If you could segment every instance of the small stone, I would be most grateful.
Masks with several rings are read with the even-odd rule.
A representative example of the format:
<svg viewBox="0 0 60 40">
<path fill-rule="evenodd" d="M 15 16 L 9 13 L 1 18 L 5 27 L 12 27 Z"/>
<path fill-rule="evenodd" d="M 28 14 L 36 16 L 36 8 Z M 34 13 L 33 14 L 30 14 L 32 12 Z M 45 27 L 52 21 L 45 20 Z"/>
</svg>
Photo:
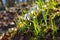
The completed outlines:
<svg viewBox="0 0 60 40">
<path fill-rule="evenodd" d="M 4 20 L 8 20 L 9 18 L 8 17 L 4 17 Z"/>
<path fill-rule="evenodd" d="M 11 22 L 10 25 L 15 25 L 15 23 L 13 22 Z"/>
</svg>

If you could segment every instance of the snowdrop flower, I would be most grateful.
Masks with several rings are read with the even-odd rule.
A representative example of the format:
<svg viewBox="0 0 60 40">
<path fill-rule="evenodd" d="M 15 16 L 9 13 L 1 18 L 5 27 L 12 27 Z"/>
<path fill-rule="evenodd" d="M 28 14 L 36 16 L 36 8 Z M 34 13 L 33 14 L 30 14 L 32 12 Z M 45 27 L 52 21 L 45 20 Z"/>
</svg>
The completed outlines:
<svg viewBox="0 0 60 40">
<path fill-rule="evenodd" d="M 31 19 L 29 14 L 25 14 L 24 19 L 24 20 L 28 19 L 29 21 Z"/>
<path fill-rule="evenodd" d="M 32 10 L 31 13 L 32 14 L 35 12 Z"/>
<path fill-rule="evenodd" d="M 33 14 L 35 9 L 34 8 L 30 8 L 30 13 Z"/>
<path fill-rule="evenodd" d="M 30 13 L 33 14 L 35 12 L 33 11 L 39 10 L 39 8 L 37 4 L 36 5 L 30 8 Z"/>
<path fill-rule="evenodd" d="M 37 10 L 39 9 L 39 8 L 37 4 L 33 7 Z"/>
<path fill-rule="evenodd" d="M 37 10 L 39 10 L 39 7 L 37 7 Z"/>
<path fill-rule="evenodd" d="M 31 12 L 33 9 L 34 8 L 30 8 L 30 14 Z"/>
<path fill-rule="evenodd" d="M 49 2 L 49 0 L 45 0 L 45 2 Z"/>
</svg>

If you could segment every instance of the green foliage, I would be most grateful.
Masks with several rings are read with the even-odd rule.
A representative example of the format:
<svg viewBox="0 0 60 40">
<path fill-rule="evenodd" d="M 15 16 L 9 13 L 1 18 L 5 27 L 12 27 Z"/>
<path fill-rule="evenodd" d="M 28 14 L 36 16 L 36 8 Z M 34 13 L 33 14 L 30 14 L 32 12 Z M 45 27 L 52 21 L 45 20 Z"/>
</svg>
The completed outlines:
<svg viewBox="0 0 60 40">
<path fill-rule="evenodd" d="M 47 34 L 47 32 L 48 32 L 49 28 L 52 29 L 52 38 L 53 40 L 57 40 L 56 36 L 57 36 L 57 28 L 55 24 L 55 21 L 53 20 L 54 19 L 56 15 L 60 15 L 59 13 L 54 13 L 52 11 L 54 11 L 54 8 L 56 8 L 55 6 L 56 6 L 56 1 L 55 0 L 50 0 L 49 3 L 45 3 L 44 0 L 37 0 L 37 3 L 39 7 L 39 12 L 36 13 L 37 10 L 33 10 L 33 13 L 28 14 L 31 16 L 31 20 L 29 20 L 27 19 L 27 20 L 24 20 L 24 17 L 23 16 L 27 13 L 29 13 L 29 11 L 28 12 L 23 9 L 21 10 L 22 11 L 22 16 L 18 15 L 18 20 L 16 24 L 17 24 L 17 29 L 19 30 L 19 32 L 21 32 L 22 34 L 28 31 L 28 29 L 31 30 L 34 35 L 33 37 L 30 37 L 30 40 L 45 40 L 46 39 L 46 34 Z M 37 18 L 38 17 L 40 16 L 41 17 L 39 14 L 42 14 L 42 18 L 40 20 Z M 53 10 L 50 12 L 51 9 Z M 48 17 L 48 16 L 50 16 Z M 47 21 L 47 20 L 49 20 Z M 41 23 L 39 24 L 39 23 Z M 51 6 L 50 6 L 51 5 Z M 39 16 L 38 15 L 39 15 Z M 38 20 L 39 20 L 39 21 Z M 49 21 L 49 22 L 48 21 Z M 48 25 L 49 24 L 49 25 Z"/>
</svg>

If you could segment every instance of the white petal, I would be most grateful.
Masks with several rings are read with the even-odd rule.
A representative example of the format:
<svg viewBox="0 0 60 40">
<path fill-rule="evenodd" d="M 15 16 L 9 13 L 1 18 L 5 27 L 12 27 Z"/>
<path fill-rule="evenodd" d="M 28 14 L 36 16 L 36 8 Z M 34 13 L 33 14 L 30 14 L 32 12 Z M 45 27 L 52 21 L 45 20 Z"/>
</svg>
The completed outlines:
<svg viewBox="0 0 60 40">
<path fill-rule="evenodd" d="M 49 0 L 45 0 L 45 2 L 49 2 Z"/>
</svg>

